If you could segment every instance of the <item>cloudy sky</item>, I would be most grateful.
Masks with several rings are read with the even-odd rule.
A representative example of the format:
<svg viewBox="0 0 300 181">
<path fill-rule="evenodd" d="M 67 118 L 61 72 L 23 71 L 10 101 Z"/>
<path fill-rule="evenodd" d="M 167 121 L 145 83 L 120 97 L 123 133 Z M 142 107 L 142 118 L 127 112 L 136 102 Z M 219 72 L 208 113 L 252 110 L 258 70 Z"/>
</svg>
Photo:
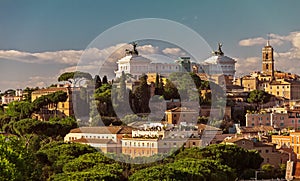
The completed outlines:
<svg viewBox="0 0 300 181">
<path fill-rule="evenodd" d="M 121 23 L 140 18 L 162 18 L 178 22 L 196 31 L 208 44 L 213 49 L 217 49 L 217 42 L 222 42 L 225 54 L 237 60 L 237 76 L 256 70 L 260 70 L 261 49 L 266 43 L 268 33 L 271 45 L 275 48 L 275 69 L 282 70 L 300 74 L 300 24 L 299 20 L 300 14 L 300 1 L 264 0 L 243 1 L 237 0 L 211 1 L 200 1 L 196 0 L 186 1 L 173 0 L 169 1 L 117 1 L 113 0 L 101 1 L 58 0 L 46 1 L 31 0 L 27 1 L 15 0 L 1 0 L 0 5 L 0 90 L 5 90 L 11 88 L 23 88 L 27 86 L 37 86 L 44 87 L 56 82 L 57 78 L 62 72 L 75 70 L 82 55 L 92 62 L 97 62 L 103 57 L 111 55 L 110 51 L 114 50 L 114 55 L 109 57 L 112 62 L 123 55 L 124 47 L 129 47 L 123 42 L 100 49 L 94 48 L 86 49 L 91 42 L 100 34 L 108 29 Z M 140 45 L 139 50 L 141 54 L 157 54 L 177 56 L 186 55 L 183 51 L 173 46 L 154 44 L 145 42 Z M 92 63 L 81 68 L 88 70 L 95 65 Z"/>
</svg>

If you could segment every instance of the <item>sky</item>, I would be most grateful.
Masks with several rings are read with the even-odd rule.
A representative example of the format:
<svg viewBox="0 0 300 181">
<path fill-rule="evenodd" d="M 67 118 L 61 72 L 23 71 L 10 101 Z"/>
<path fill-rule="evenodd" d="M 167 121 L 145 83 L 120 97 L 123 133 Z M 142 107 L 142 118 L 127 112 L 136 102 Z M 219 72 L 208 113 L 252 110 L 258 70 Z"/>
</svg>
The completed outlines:
<svg viewBox="0 0 300 181">
<path fill-rule="evenodd" d="M 183 24 L 198 33 L 208 44 L 213 49 L 217 49 L 217 43 L 222 42 L 224 54 L 237 60 L 236 67 L 237 71 L 236 75 L 240 76 L 261 68 L 261 49 L 266 43 L 268 36 L 275 51 L 275 69 L 300 74 L 300 10 L 300 1 L 293 0 L 253 0 L 249 1 L 231 0 L 221 0 L 217 1 L 205 0 L 195 0 L 185 1 L 181 0 L 151 1 L 130 0 L 126 1 L 106 0 L 101 1 L 91 0 L 51 0 L 46 1 L 32 0 L 25 1 L 17 0 L 1 0 L 0 5 L 0 88 L 2 92 L 10 88 L 41 87 L 46 87 L 56 82 L 58 76 L 65 71 L 74 71 L 84 51 L 97 36 L 114 26 L 132 20 L 144 18 L 158 18 L 171 20 Z M 172 54 L 180 56 L 182 52 L 175 47 L 160 46 L 145 43 L 138 47 L 141 53 L 158 52 L 162 54 Z M 94 55 L 104 56 L 111 47 L 105 49 L 89 51 L 96 62 Z M 121 47 L 125 44 L 119 44 L 112 47 Z M 117 59 L 120 55 L 113 57 Z"/>
</svg>

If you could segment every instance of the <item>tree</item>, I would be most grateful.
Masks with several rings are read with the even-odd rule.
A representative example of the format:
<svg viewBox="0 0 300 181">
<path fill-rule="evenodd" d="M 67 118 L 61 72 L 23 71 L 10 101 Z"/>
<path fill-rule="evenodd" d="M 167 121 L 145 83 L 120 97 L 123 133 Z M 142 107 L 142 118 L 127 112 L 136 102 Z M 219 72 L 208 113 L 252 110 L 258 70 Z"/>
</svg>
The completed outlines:
<svg viewBox="0 0 300 181">
<path fill-rule="evenodd" d="M 126 76 L 123 70 L 122 73 L 122 74 L 120 78 L 120 86 L 118 95 L 118 99 L 120 102 L 124 102 L 125 101 L 126 93 Z"/>
<path fill-rule="evenodd" d="M 163 95 L 164 93 L 163 81 L 161 77 L 157 74 L 156 74 L 155 89 L 155 90 L 154 94 L 157 95 Z"/>
<path fill-rule="evenodd" d="M 140 83 L 139 86 L 135 89 L 134 94 L 134 106 L 137 113 L 149 113 L 150 111 L 149 105 L 150 95 L 150 89 L 148 84 L 147 83 L 147 75 L 143 75 L 140 79 Z"/>
<path fill-rule="evenodd" d="M 100 78 L 99 75 L 96 75 L 94 79 L 95 85 L 95 89 L 97 89 L 102 86 L 102 83 Z"/>
<path fill-rule="evenodd" d="M 198 89 L 201 87 L 202 83 L 202 81 L 198 75 L 192 72 L 191 71 L 190 75 L 193 80 L 196 87 Z"/>
<path fill-rule="evenodd" d="M 234 180 L 236 177 L 234 170 L 226 165 L 222 165 L 220 162 L 213 160 L 207 160 L 205 159 L 201 160 L 190 158 L 178 160 L 173 163 L 171 163 L 164 165 L 163 164 L 140 170 L 135 173 L 129 177 L 129 180 L 212 180 L 217 181 L 230 180 Z"/>
<path fill-rule="evenodd" d="M 34 178 L 33 174 L 34 170 L 34 165 L 32 153 L 25 149 L 24 146 L 24 142 L 16 137 L 17 136 L 11 136 L 5 137 L 1 135 L 0 136 L 0 180 L 9 181 L 14 180 L 18 181 L 21 180 L 35 180 L 38 178 Z"/>
<path fill-rule="evenodd" d="M 175 156 L 177 160 L 185 158 L 210 159 L 218 161 L 222 164 L 226 165 L 232 168 L 233 169 L 235 169 L 238 176 L 242 175 L 245 170 L 248 169 L 258 169 L 263 161 L 263 160 L 257 151 L 249 151 L 235 145 L 215 144 L 202 148 L 196 148 L 186 149 L 182 152 Z"/>
<path fill-rule="evenodd" d="M 104 75 L 102 79 L 102 83 L 104 84 L 108 84 L 108 79 L 106 75 Z"/>
<path fill-rule="evenodd" d="M 251 91 L 247 99 L 247 101 L 251 103 L 255 103 L 256 105 L 256 110 L 259 110 L 259 105 L 262 104 L 269 102 L 271 96 L 269 96 L 271 95 L 262 90 L 254 90 L 252 91 Z"/>
<path fill-rule="evenodd" d="M 103 84 L 102 86 L 95 91 L 94 95 L 95 99 L 99 102 L 95 102 L 93 103 L 98 103 L 97 105 L 97 109 L 101 116 L 113 116 L 115 115 L 111 98 L 111 93 L 112 85 L 108 84 Z"/>
<path fill-rule="evenodd" d="M 31 101 L 31 96 L 32 92 L 39 89 L 38 87 L 34 88 L 32 88 L 26 87 L 23 91 L 24 99 L 25 97 L 24 101 L 32 102 Z"/>
<path fill-rule="evenodd" d="M 69 81 L 69 82 L 74 84 L 74 86 L 80 81 L 84 79 L 88 80 L 92 80 L 92 76 L 88 73 L 84 72 L 77 71 L 73 72 L 66 72 L 60 75 L 58 79 L 58 81 Z"/>
<path fill-rule="evenodd" d="M 179 95 L 181 100 L 195 101 L 199 96 L 197 85 L 195 84 L 194 80 L 194 78 L 196 82 L 198 79 L 196 81 L 196 76 L 197 75 L 191 74 L 195 76 L 192 77 L 190 73 L 178 72 L 173 72 L 175 73 L 171 73 L 169 77 L 169 80 L 172 81 L 178 90 Z M 199 78 L 198 75 L 197 77 Z"/>
<path fill-rule="evenodd" d="M 91 146 L 82 144 L 74 143 L 54 142 L 50 142 L 42 147 L 37 153 L 37 162 L 39 167 L 41 167 L 42 173 L 42 180 L 47 180 L 51 175 L 64 172 L 63 171 L 63 166 L 68 162 L 78 157 L 87 153 L 93 153 L 97 152 L 97 150 Z"/>
<path fill-rule="evenodd" d="M 50 102 L 54 104 L 55 110 L 57 110 L 58 104 L 60 102 L 65 102 L 68 98 L 68 96 L 66 92 L 62 91 L 57 91 L 57 92 L 47 95 L 47 96 L 50 101 Z"/>
<path fill-rule="evenodd" d="M 174 84 L 168 79 L 166 81 L 166 85 L 164 87 L 164 95 L 163 93 L 164 99 L 168 100 L 173 99 L 180 99 L 180 96 L 178 90 Z"/>
<path fill-rule="evenodd" d="M 43 107 L 50 105 L 48 104 L 53 104 L 55 109 L 55 114 L 56 114 L 59 101 L 60 102 L 65 102 L 68 98 L 68 96 L 66 92 L 62 91 L 58 91 L 47 95 L 43 95 L 40 97 L 34 100 L 33 105 L 33 106 L 36 112 L 37 111 Z"/>
<path fill-rule="evenodd" d="M 8 108 L 6 109 L 5 114 L 11 118 L 13 120 L 18 120 L 30 117 L 31 115 L 34 111 L 34 107 L 31 102 L 25 101 L 21 101 L 19 102 L 12 102 L 8 104 Z"/>
</svg>

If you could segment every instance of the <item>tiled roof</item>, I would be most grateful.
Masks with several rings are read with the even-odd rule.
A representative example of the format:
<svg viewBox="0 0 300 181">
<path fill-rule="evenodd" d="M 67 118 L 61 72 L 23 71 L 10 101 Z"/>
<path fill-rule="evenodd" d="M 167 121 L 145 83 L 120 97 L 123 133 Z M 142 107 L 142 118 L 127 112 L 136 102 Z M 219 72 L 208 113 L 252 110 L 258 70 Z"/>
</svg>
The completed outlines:
<svg viewBox="0 0 300 181">
<path fill-rule="evenodd" d="M 70 133 L 84 133 L 101 134 L 131 134 L 132 128 L 127 126 L 103 126 L 99 127 L 84 127 L 76 128 L 71 130 Z"/>
<path fill-rule="evenodd" d="M 37 94 L 50 92 L 54 92 L 61 91 L 68 92 L 68 88 L 64 87 L 49 87 L 51 88 L 41 89 L 31 92 L 34 94 Z"/>
<path fill-rule="evenodd" d="M 167 110 L 167 112 L 195 112 L 197 111 L 186 107 L 178 107 L 171 109 Z"/>
<path fill-rule="evenodd" d="M 198 124 L 196 125 L 198 128 L 198 130 L 204 130 L 215 131 L 219 131 L 222 129 L 219 128 L 204 124 Z"/>
<path fill-rule="evenodd" d="M 239 138 L 233 138 L 224 140 L 224 142 L 233 143 L 234 143 L 241 140 L 245 140 L 252 141 L 247 139 L 246 139 L 242 137 L 237 137 Z"/>
<path fill-rule="evenodd" d="M 91 139 L 85 138 L 82 138 L 74 140 L 71 142 L 80 143 L 90 143 L 105 144 L 110 144 L 108 143 L 112 144 L 116 144 L 115 143 L 112 139 Z"/>
<path fill-rule="evenodd" d="M 248 133 L 263 132 L 267 132 L 272 131 L 275 129 L 271 126 L 257 126 L 253 127 L 244 127 L 240 128 L 242 133 Z"/>
<path fill-rule="evenodd" d="M 274 144 L 272 143 L 268 143 L 258 142 L 254 142 L 254 146 L 257 147 L 274 147 Z"/>
</svg>

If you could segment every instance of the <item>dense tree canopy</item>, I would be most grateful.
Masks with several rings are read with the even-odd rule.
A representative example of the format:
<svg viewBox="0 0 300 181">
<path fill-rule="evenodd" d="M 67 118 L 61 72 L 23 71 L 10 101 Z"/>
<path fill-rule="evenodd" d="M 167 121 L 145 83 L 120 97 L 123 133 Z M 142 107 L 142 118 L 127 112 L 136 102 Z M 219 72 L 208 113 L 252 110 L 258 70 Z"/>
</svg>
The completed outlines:
<svg viewBox="0 0 300 181">
<path fill-rule="evenodd" d="M 255 103 L 256 104 L 256 108 L 258 111 L 259 107 L 259 104 L 261 104 L 269 102 L 271 95 L 262 90 L 254 90 L 252 91 L 251 91 L 247 99 L 247 101 L 251 103 Z"/>
<path fill-rule="evenodd" d="M 0 136 L 0 180 L 7 181 L 35 180 L 34 179 L 34 173 L 32 159 L 32 153 L 25 149 L 24 146 L 24 142 L 16 137 L 14 136 L 5 137 L 1 135 Z"/>
</svg>

